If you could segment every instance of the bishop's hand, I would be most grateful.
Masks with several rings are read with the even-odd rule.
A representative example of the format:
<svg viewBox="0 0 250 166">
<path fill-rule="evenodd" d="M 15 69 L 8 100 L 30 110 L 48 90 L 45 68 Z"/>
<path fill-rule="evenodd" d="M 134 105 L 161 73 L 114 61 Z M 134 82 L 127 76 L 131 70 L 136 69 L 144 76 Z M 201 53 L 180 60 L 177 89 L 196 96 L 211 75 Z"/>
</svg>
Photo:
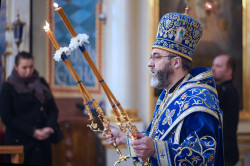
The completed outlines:
<svg viewBox="0 0 250 166">
<path fill-rule="evenodd" d="M 109 128 L 110 129 L 112 134 L 108 134 L 105 132 L 104 131 L 102 135 L 106 138 L 108 143 L 111 145 L 114 143 L 116 143 L 118 145 L 126 144 L 126 136 L 122 133 L 120 129 L 111 125 L 105 124 L 105 123 L 103 124 L 105 128 Z"/>
<path fill-rule="evenodd" d="M 155 151 L 154 142 L 151 138 L 146 136 L 146 135 L 139 133 L 138 135 L 138 139 L 136 140 L 131 141 L 130 144 L 133 148 L 136 156 L 141 158 L 143 159 L 151 157 L 154 153 Z"/>
</svg>

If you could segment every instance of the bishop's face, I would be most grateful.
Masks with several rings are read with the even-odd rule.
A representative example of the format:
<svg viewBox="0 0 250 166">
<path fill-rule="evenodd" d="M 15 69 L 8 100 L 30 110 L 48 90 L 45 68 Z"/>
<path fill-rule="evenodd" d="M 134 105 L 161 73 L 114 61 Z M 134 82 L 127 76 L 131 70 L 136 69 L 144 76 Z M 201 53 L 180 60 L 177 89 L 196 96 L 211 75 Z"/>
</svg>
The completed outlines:
<svg viewBox="0 0 250 166">
<path fill-rule="evenodd" d="M 172 66 L 171 59 L 170 57 L 169 59 L 169 52 L 164 50 L 158 49 L 154 48 L 156 49 L 153 49 L 151 58 L 148 64 L 148 67 L 150 67 L 150 70 L 152 75 L 151 82 L 151 86 L 152 86 L 159 89 L 169 88 L 169 86 L 172 82 L 172 77 L 174 73 L 174 70 Z"/>
</svg>

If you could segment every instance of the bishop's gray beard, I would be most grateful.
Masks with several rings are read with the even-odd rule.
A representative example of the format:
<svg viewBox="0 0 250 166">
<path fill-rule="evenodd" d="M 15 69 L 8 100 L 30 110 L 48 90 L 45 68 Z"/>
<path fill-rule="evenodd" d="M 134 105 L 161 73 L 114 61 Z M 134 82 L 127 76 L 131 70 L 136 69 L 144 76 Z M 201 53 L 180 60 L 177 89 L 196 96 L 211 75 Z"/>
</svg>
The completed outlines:
<svg viewBox="0 0 250 166">
<path fill-rule="evenodd" d="M 174 72 L 174 71 L 171 67 L 170 62 L 169 62 L 165 65 L 164 69 L 157 71 L 156 71 L 152 68 L 151 67 L 151 71 L 156 72 L 156 74 L 152 76 L 151 81 L 151 86 L 159 89 L 163 89 L 167 87 L 171 84 L 171 78 Z"/>
</svg>

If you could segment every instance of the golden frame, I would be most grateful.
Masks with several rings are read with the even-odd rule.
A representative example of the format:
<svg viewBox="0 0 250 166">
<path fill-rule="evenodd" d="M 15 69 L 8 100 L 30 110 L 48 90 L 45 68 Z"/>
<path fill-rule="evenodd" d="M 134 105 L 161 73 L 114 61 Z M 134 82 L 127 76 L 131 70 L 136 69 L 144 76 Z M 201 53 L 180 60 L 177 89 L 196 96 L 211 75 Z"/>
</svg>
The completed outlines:
<svg viewBox="0 0 250 166">
<path fill-rule="evenodd" d="M 250 120 L 250 104 L 249 100 L 250 92 L 249 87 L 250 89 L 250 82 L 248 81 L 250 78 L 250 66 L 247 65 L 250 64 L 250 41 L 248 40 L 250 37 L 250 5 L 250 0 L 242 0 L 242 4 L 243 10 L 242 16 L 243 24 L 242 23 L 243 40 L 242 45 L 243 43 L 243 53 L 242 72 L 243 77 L 242 81 L 243 89 L 242 87 L 243 93 L 243 109 L 240 113 L 240 120 Z"/>
<path fill-rule="evenodd" d="M 250 121 L 250 100 L 249 102 L 250 96 L 250 65 L 247 64 L 250 64 L 250 40 L 247 39 L 250 39 L 250 0 L 242 0 L 242 5 L 243 9 L 242 16 L 242 32 L 243 37 L 242 46 L 243 53 L 242 62 L 242 83 L 243 107 L 241 111 L 240 112 L 240 120 Z M 151 32 L 150 37 L 150 44 L 152 45 L 154 40 L 157 29 L 157 27 L 159 19 L 159 0 L 148 0 L 151 15 L 150 16 L 150 28 Z M 155 99 L 153 95 L 153 88 L 150 88 L 150 118 L 152 118 L 154 111 L 154 103 Z"/>
</svg>

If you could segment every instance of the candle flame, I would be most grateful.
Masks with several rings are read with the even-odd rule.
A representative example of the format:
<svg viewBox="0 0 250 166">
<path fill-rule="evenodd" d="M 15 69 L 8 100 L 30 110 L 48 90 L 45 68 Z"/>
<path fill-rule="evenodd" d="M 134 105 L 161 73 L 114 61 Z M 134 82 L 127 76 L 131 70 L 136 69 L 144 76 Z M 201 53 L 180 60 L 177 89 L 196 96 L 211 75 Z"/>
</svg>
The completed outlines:
<svg viewBox="0 0 250 166">
<path fill-rule="evenodd" d="M 207 5 L 207 6 L 210 10 L 212 7 L 211 5 Z"/>
<path fill-rule="evenodd" d="M 46 25 L 44 26 L 44 30 L 50 30 L 49 24 L 46 20 Z"/>
<path fill-rule="evenodd" d="M 54 3 L 54 7 L 57 8 L 58 8 L 59 5 L 56 3 Z"/>
</svg>

